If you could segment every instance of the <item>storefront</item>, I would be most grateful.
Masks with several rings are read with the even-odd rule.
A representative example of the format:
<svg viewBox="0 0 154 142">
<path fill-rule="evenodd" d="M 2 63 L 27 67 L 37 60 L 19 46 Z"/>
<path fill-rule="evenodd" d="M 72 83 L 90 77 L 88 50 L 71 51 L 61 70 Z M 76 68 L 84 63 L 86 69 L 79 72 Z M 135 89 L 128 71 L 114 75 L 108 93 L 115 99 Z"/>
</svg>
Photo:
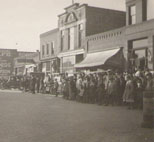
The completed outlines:
<svg viewBox="0 0 154 142">
<path fill-rule="evenodd" d="M 66 73 L 71 73 L 75 72 L 74 66 L 76 61 L 75 60 L 75 56 L 65 56 L 67 57 L 63 57 L 61 58 L 62 64 L 62 71 L 63 73 L 68 72 Z"/>
<path fill-rule="evenodd" d="M 34 64 L 28 64 L 30 65 L 25 65 L 24 71 L 24 75 L 31 75 L 29 74 L 33 73 L 37 71 L 37 66 Z"/>
<path fill-rule="evenodd" d="M 51 74 L 56 74 L 60 73 L 60 59 L 56 57 L 56 58 L 51 59 L 50 64 L 51 70 Z"/>
<path fill-rule="evenodd" d="M 76 72 L 75 64 L 76 64 L 82 61 L 84 56 L 84 50 L 82 49 L 78 50 L 77 50 L 64 53 L 60 53 L 58 56 L 60 59 L 60 73 L 67 73 L 71 74 Z"/>
<path fill-rule="evenodd" d="M 59 58 L 53 58 L 49 60 L 47 60 L 44 62 L 42 62 L 42 72 L 46 74 L 44 75 L 50 75 L 51 77 L 51 75 L 59 73 L 59 69 L 60 63 Z"/>
<path fill-rule="evenodd" d="M 125 59 L 123 53 L 123 48 L 114 48 L 116 49 L 112 49 L 99 52 L 88 53 L 85 58 L 81 63 L 75 65 L 76 68 L 83 70 L 91 70 L 91 71 L 103 69 L 113 69 L 123 71 L 125 66 Z"/>
<path fill-rule="evenodd" d="M 42 65 L 42 72 L 46 74 L 44 75 L 48 75 L 51 74 L 50 67 L 50 61 L 45 61 L 47 62 L 43 62 Z"/>
<path fill-rule="evenodd" d="M 152 71 L 153 69 L 154 71 L 154 60 L 153 55 L 154 57 L 154 29 L 153 24 L 154 26 L 154 20 L 152 20 L 140 24 L 134 25 L 131 26 L 126 29 L 126 38 L 128 54 L 128 70 L 131 72 L 137 70 L 137 69 L 144 70 L 148 69 Z"/>
<path fill-rule="evenodd" d="M 131 52 L 130 59 L 130 63 L 132 67 L 133 71 L 135 69 L 139 69 L 143 70 L 147 68 L 148 68 L 148 52 L 151 52 L 149 51 L 148 50 L 148 39 L 146 38 L 144 39 L 142 39 L 130 41 L 131 46 L 129 48 L 130 54 Z"/>
</svg>

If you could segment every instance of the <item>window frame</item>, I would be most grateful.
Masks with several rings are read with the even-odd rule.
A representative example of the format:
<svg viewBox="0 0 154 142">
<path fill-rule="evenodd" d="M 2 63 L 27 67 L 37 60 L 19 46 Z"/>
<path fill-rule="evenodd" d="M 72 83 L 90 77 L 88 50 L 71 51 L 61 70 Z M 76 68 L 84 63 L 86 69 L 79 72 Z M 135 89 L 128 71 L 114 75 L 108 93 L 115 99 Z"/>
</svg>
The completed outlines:
<svg viewBox="0 0 154 142">
<path fill-rule="evenodd" d="M 82 44 L 82 40 L 83 28 L 83 23 L 79 24 L 79 29 L 78 27 L 79 32 L 78 41 L 79 48 L 80 48 Z M 82 25 L 82 26 L 81 27 L 81 25 Z"/>
<path fill-rule="evenodd" d="M 46 56 L 45 55 L 45 45 L 42 45 L 42 57 Z"/>
<path fill-rule="evenodd" d="M 75 27 L 72 27 L 68 28 L 68 50 L 74 50 L 75 36 Z M 73 35 L 72 32 L 72 31 L 73 31 Z M 70 30 L 72 29 L 74 30 Z M 72 46 L 73 44 L 73 48 Z M 74 43 L 71 43 L 72 42 Z"/>
<path fill-rule="evenodd" d="M 63 51 L 64 45 L 64 41 L 65 31 L 63 30 L 61 30 L 61 51 Z"/>
<path fill-rule="evenodd" d="M 46 55 L 49 55 L 49 43 L 46 43 Z"/>
<path fill-rule="evenodd" d="M 51 44 L 51 55 L 54 55 L 55 51 L 54 50 L 54 41 L 51 41 L 50 46 Z"/>
<path fill-rule="evenodd" d="M 136 24 L 136 5 L 134 4 L 132 5 L 130 5 L 129 8 L 129 25 L 133 25 Z M 132 10 L 133 6 L 135 9 L 133 10 L 135 10 L 133 14 Z M 133 22 L 133 20 L 134 20 L 134 21 Z"/>
</svg>

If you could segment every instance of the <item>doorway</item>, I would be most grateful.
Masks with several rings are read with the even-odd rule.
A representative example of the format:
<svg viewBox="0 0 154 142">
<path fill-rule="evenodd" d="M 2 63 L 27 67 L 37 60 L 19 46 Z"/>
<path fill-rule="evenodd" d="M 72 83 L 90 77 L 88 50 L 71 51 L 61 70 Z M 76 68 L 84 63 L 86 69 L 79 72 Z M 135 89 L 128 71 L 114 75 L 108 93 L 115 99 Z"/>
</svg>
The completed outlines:
<svg viewBox="0 0 154 142">
<path fill-rule="evenodd" d="M 139 69 L 143 70 L 147 68 L 147 49 L 145 48 L 143 49 L 138 49 L 134 50 L 135 56 L 136 56 L 135 61 L 135 67 Z"/>
</svg>

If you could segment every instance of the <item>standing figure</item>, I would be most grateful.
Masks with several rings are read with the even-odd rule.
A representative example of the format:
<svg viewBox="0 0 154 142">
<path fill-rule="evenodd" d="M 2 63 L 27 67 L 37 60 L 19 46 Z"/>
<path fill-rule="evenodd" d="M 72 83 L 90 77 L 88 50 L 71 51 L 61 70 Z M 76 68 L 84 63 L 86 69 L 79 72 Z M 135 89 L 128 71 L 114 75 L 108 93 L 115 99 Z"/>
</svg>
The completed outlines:
<svg viewBox="0 0 154 142">
<path fill-rule="evenodd" d="M 103 97 L 105 89 L 105 86 L 103 80 L 103 78 L 100 74 L 98 77 L 97 90 L 97 95 L 98 93 L 97 97 L 97 101 L 98 105 L 102 105 L 103 101 Z"/>
<path fill-rule="evenodd" d="M 91 74 L 90 78 L 89 89 L 89 99 L 90 103 L 94 103 L 95 101 L 95 88 L 96 90 L 95 86 L 94 82 L 95 83 L 93 76 Z"/>
<path fill-rule="evenodd" d="M 116 103 L 117 92 L 116 83 L 115 76 L 114 76 L 110 78 L 109 81 L 108 88 L 108 92 L 107 90 L 109 97 L 109 101 L 111 105 L 115 105 Z"/>
<path fill-rule="evenodd" d="M 58 89 L 59 85 L 57 79 L 55 79 L 54 85 L 54 89 L 56 97 L 58 96 Z"/>
<path fill-rule="evenodd" d="M 35 91 L 36 79 L 34 76 L 31 76 L 31 84 L 30 82 L 31 86 L 31 91 L 34 95 L 35 93 Z"/>
<path fill-rule="evenodd" d="M 126 80 L 127 78 L 125 89 L 123 96 L 123 101 L 127 103 L 128 103 L 129 106 L 128 109 L 133 109 L 134 99 L 134 84 L 131 76 L 129 75 L 127 75 Z"/>
<path fill-rule="evenodd" d="M 38 76 L 36 79 L 36 83 L 37 93 L 41 92 L 40 91 L 40 78 Z"/>
</svg>

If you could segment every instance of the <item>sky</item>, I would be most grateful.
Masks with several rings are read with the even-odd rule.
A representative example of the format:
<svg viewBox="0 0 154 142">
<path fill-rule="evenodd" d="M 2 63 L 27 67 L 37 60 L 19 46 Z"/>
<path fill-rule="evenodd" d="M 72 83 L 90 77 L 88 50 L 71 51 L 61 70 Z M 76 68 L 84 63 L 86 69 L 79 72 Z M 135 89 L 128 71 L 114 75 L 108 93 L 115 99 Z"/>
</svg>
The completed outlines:
<svg viewBox="0 0 154 142">
<path fill-rule="evenodd" d="M 40 46 L 40 40 L 39 35 L 42 33 L 46 32 L 55 28 L 57 28 L 58 24 L 58 19 L 57 15 L 58 15 L 64 12 L 64 8 L 72 4 L 72 0 L 0 0 L 0 48 L 12 49 L 16 49 L 19 51 L 34 51 L 39 50 Z M 85 3 L 91 6 L 106 8 L 120 10 L 125 11 L 125 0 L 74 0 L 74 2 L 81 3 L 81 4 Z"/>
</svg>

